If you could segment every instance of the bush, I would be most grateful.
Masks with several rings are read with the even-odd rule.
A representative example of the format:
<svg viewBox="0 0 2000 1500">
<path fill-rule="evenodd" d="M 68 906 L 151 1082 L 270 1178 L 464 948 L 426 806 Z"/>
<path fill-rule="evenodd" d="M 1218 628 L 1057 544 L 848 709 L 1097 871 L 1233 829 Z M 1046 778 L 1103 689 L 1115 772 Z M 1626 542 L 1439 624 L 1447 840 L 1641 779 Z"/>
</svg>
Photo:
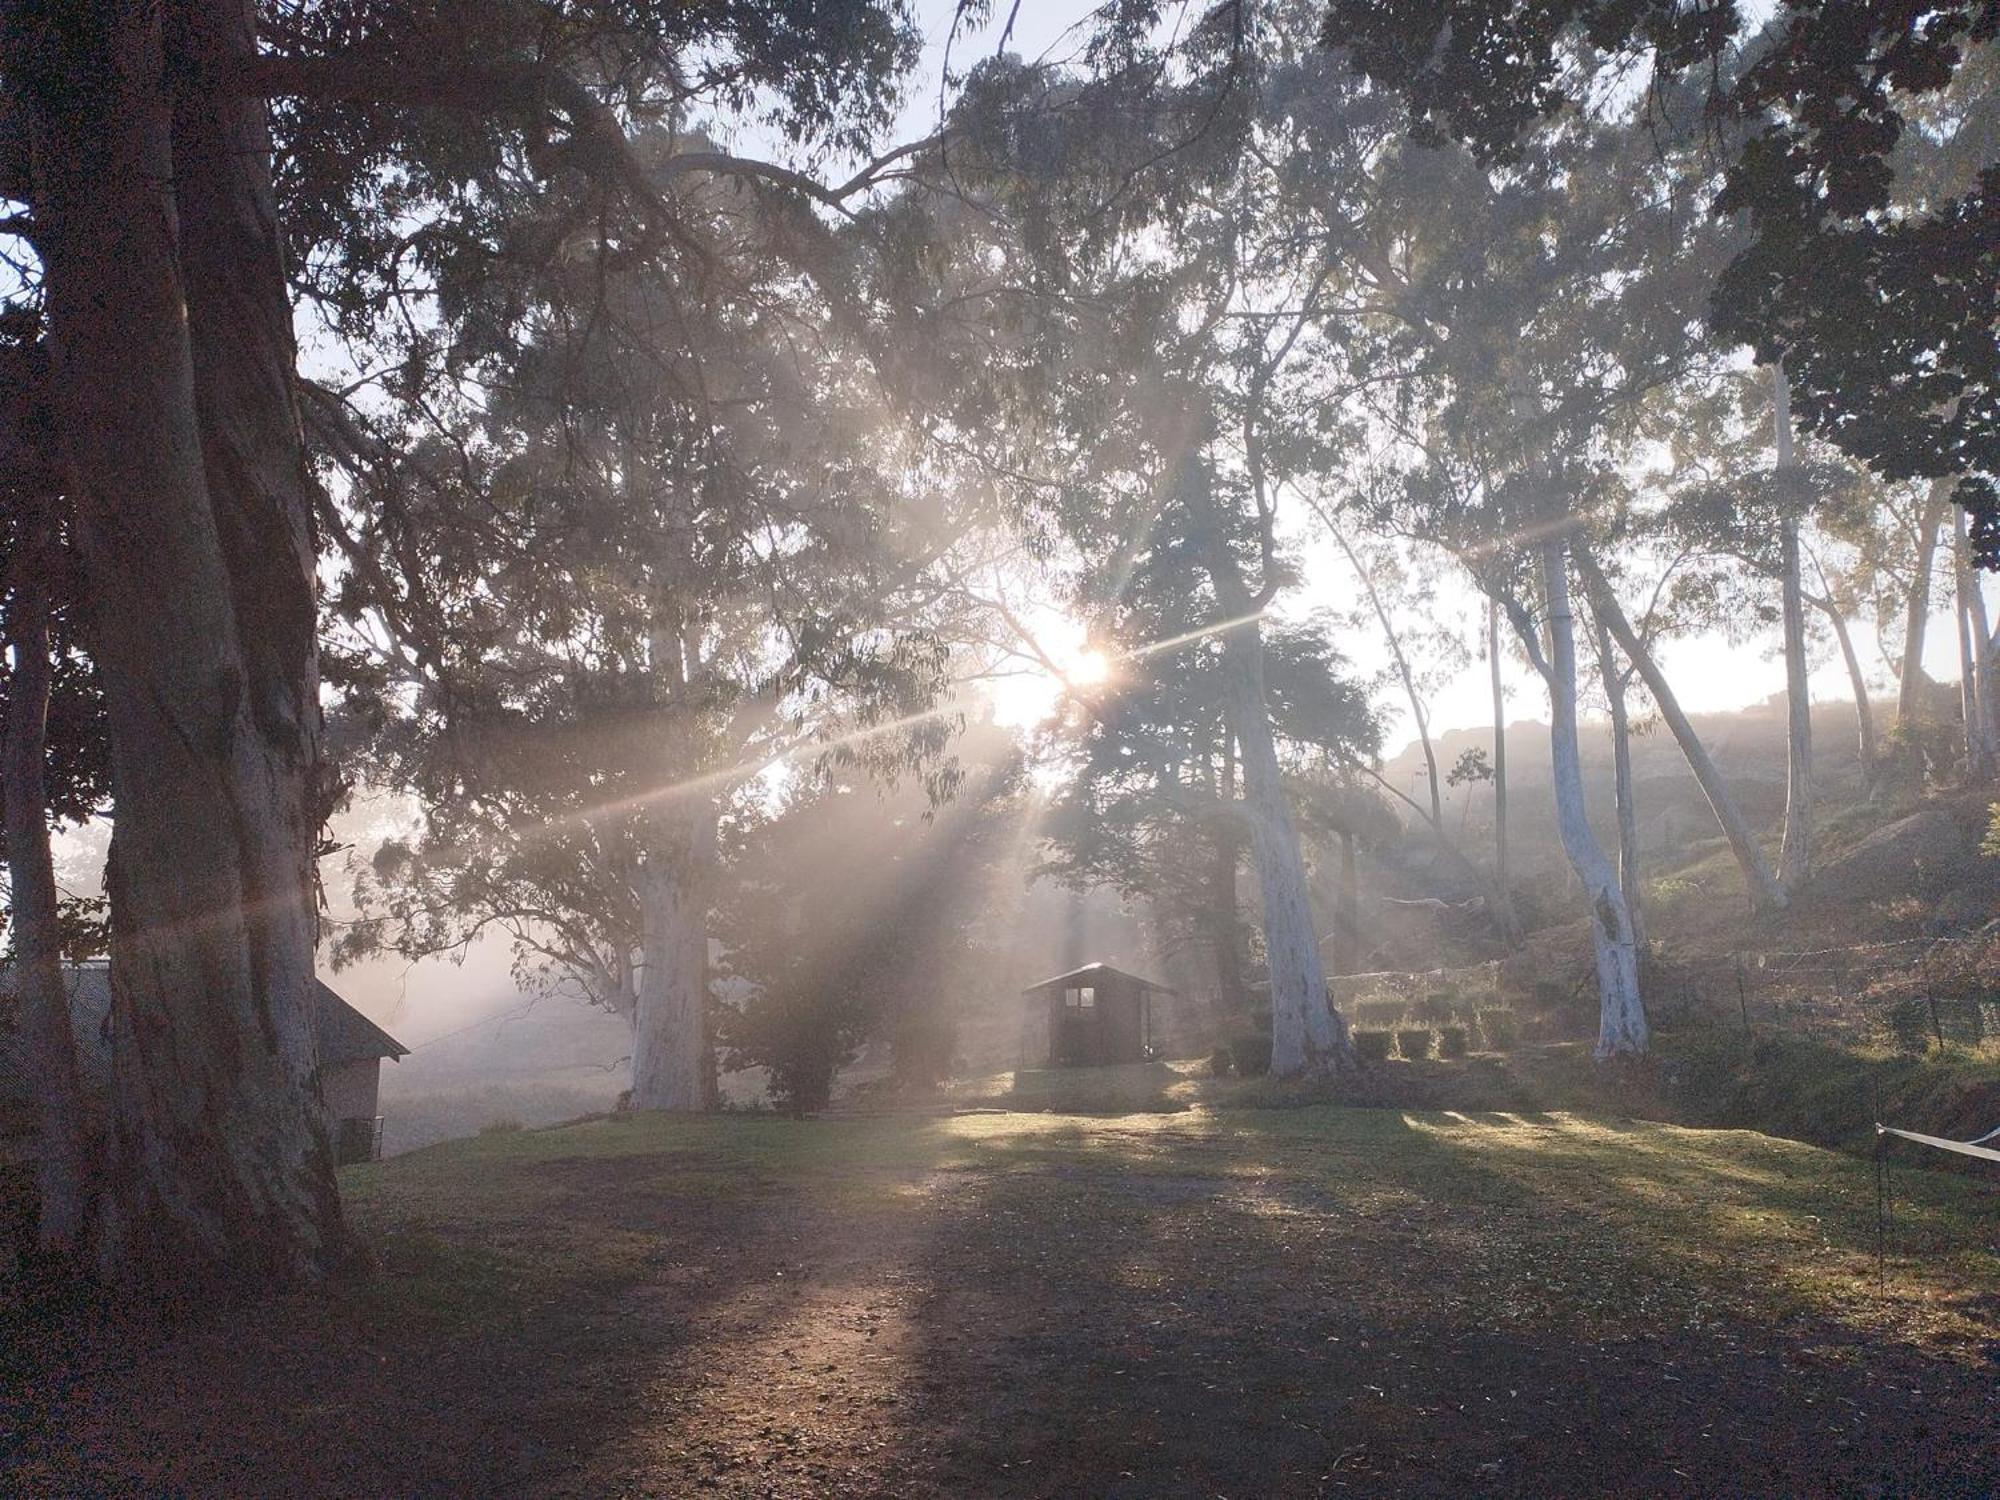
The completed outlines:
<svg viewBox="0 0 2000 1500">
<path fill-rule="evenodd" d="M 1570 1000 L 1570 991 L 1558 982 L 1542 979 L 1535 982 L 1533 988 L 1533 1004 L 1535 1009 L 1543 1013 L 1560 1011 L 1567 1008 Z"/>
<path fill-rule="evenodd" d="M 1370 1062 L 1382 1062 L 1388 1059 L 1393 1034 L 1386 1030 L 1356 1030 L 1352 1035 L 1354 1050 L 1360 1059 Z"/>
<path fill-rule="evenodd" d="M 1228 1076 L 1232 1071 L 1234 1059 L 1231 1051 L 1227 1046 L 1215 1048 L 1208 1057 L 1207 1064 L 1209 1076 L 1219 1078 Z"/>
<path fill-rule="evenodd" d="M 1439 1054 L 1446 1059 L 1457 1059 L 1465 1057 L 1469 1050 L 1469 1038 L 1467 1028 L 1459 1025 L 1450 1025 L 1440 1029 L 1438 1036 Z"/>
<path fill-rule="evenodd" d="M 1233 1037 L 1228 1046 L 1238 1075 L 1244 1077 L 1262 1076 L 1269 1072 L 1271 1057 L 1271 1043 L 1268 1036 L 1251 1033 Z"/>
<path fill-rule="evenodd" d="M 1418 1018 L 1435 1024 L 1449 1019 L 1455 1011 L 1459 999 L 1457 990 L 1446 988 L 1427 993 L 1415 1009 L 1415 1014 Z"/>
<path fill-rule="evenodd" d="M 1486 1049 L 1498 1051 L 1511 1051 L 1519 1042 L 1519 1030 L 1517 1017 L 1509 1010 L 1491 1010 L 1479 1014 L 1478 1023 Z"/>
<path fill-rule="evenodd" d="M 934 1009 L 919 1008 L 899 1019 L 891 1033 L 891 1074 L 900 1088 L 911 1092 L 934 1093 L 952 1073 L 957 1040 L 957 1027 L 953 1020 Z M 850 1053 L 843 1055 L 842 1064 L 852 1058 Z"/>
<path fill-rule="evenodd" d="M 1406 1060 L 1418 1060 L 1428 1057 L 1432 1051 L 1433 1033 L 1429 1028 L 1400 1028 L 1394 1033 L 1401 1056 Z"/>
</svg>

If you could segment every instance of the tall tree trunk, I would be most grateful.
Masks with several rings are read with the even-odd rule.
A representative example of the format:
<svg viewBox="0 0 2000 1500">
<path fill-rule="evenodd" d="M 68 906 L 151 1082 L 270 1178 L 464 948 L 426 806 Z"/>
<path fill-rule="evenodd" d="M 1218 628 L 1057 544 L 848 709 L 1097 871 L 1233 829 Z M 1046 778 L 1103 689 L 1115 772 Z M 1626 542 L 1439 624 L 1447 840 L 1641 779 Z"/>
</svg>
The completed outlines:
<svg viewBox="0 0 2000 1500">
<path fill-rule="evenodd" d="M 1957 619 L 1961 665 L 1961 698 L 1965 727 L 1967 777 L 1979 781 L 1992 777 L 1995 767 L 1995 710 L 1990 658 L 1983 646 L 1988 637 L 1985 603 L 1973 564 L 1966 514 L 1962 508 L 1955 508 L 1953 552 Z"/>
<path fill-rule="evenodd" d="M 1911 589 L 1906 604 L 1906 623 L 1899 679 L 1897 726 L 1908 731 L 1925 717 L 1924 688 L 1928 680 L 1922 665 L 1931 604 L 1934 561 L 1939 530 L 1944 523 L 1955 479 L 1943 478 L 1933 480 L 1919 516 Z"/>
<path fill-rule="evenodd" d="M 1285 794 L 1265 697 L 1260 631 L 1254 621 L 1225 633 L 1225 665 L 1230 716 L 1241 753 L 1243 803 L 1263 907 L 1265 945 L 1272 995 L 1273 1073 L 1281 1078 L 1342 1069 L 1352 1062 L 1345 1021 L 1330 1006 L 1298 835 Z"/>
<path fill-rule="evenodd" d="M 1787 688 L 1787 793 L 1778 876 L 1781 885 L 1789 895 L 1800 890 L 1810 878 L 1812 859 L 1812 770 L 1811 715 L 1800 540 L 1792 493 L 1797 477 L 1787 375 L 1781 359 L 1772 365 L 1775 461 L 1774 486 L 1781 511 L 1780 532 L 1781 607 Z"/>
<path fill-rule="evenodd" d="M 632 1103 L 637 1109 L 699 1111 L 710 1104 L 703 1054 L 709 1043 L 707 1020 L 709 868 L 713 857 L 714 817 L 712 804 L 704 802 L 694 809 L 672 809 L 654 815 L 661 826 L 641 875 L 642 955 L 634 1033 Z"/>
<path fill-rule="evenodd" d="M 1552 768 L 1558 827 L 1565 851 L 1590 903 L 1593 948 L 1600 992 L 1600 1032 L 1595 1052 L 1598 1059 L 1645 1053 L 1650 1039 L 1639 987 L 1636 941 L 1630 915 L 1618 878 L 1589 824 L 1580 760 L 1577 723 L 1577 668 L 1564 539 L 1553 536 L 1542 545 L 1542 562 L 1548 614 Z"/>
<path fill-rule="evenodd" d="M 1359 972 L 1361 957 L 1360 945 L 1357 840 L 1352 831 L 1342 830 L 1340 834 L 1340 879 L 1335 928 L 1337 937 L 1335 971 L 1344 974 Z"/>
<path fill-rule="evenodd" d="M 319 1091 L 312 1020 L 319 731 L 310 513 L 293 390 L 293 341 L 269 178 L 270 139 L 264 109 L 219 82 L 229 60 L 255 50 L 249 6 L 212 0 L 108 0 L 35 37 L 47 49 L 34 70 L 36 214 L 42 228 L 53 388 L 89 597 L 91 648 L 106 690 L 116 822 L 107 879 L 112 915 L 113 1120 L 97 1258 L 107 1274 L 186 1293 L 210 1279 L 239 1288 L 315 1278 L 331 1267 L 344 1239 Z"/>
<path fill-rule="evenodd" d="M 1619 845 L 1618 874 L 1635 942 L 1642 951 L 1645 945 L 1643 906 L 1640 886 L 1637 817 L 1630 743 L 1630 723 L 1626 692 L 1626 675 L 1619 665 L 1609 632 L 1601 619 L 1596 624 L 1597 646 L 1602 679 L 1607 698 L 1612 732 L 1614 771 L 1614 794 Z"/>
<path fill-rule="evenodd" d="M 1849 679 L 1855 706 L 1859 756 L 1865 783 L 1872 780 L 1879 755 L 1879 750 L 1872 702 L 1863 668 L 1846 618 L 1830 596 L 1815 596 L 1810 600 L 1827 618 L 1836 638 Z"/>
<path fill-rule="evenodd" d="M 38 1240 L 42 1251 L 74 1265 L 85 1250 L 96 1130 L 81 1083 L 61 960 L 57 891 L 51 854 L 45 776 L 46 728 L 52 681 L 48 580 L 54 533 L 44 516 L 32 516 L 22 526 L 21 570 L 7 623 L 12 655 L 4 739 L 0 759 L 11 904 L 10 915 L 22 1028 L 37 1090 L 39 1153 L 36 1161 L 39 1202 Z"/>
<path fill-rule="evenodd" d="M 1229 736 L 1225 733 L 1219 789 L 1220 814 L 1214 821 L 1210 896 L 1205 918 L 1209 931 L 1213 962 L 1223 1014 L 1239 1015 L 1246 1006 L 1239 887 L 1242 839 L 1235 811 L 1236 764 Z"/>
<path fill-rule="evenodd" d="M 1757 909 L 1783 909 L 1788 902 L 1732 793 L 1681 708 L 1661 669 L 1625 616 L 1612 589 L 1587 549 L 1580 545 L 1575 548 L 1575 559 L 1594 609 L 1644 681 L 1706 797 L 1728 841 L 1743 876 L 1750 901 Z"/>
<path fill-rule="evenodd" d="M 1498 600 L 1489 596 L 1487 604 L 1488 655 L 1493 713 L 1493 753 L 1494 793 L 1495 885 L 1511 906 L 1509 865 L 1506 706 L 1500 646 L 1500 609 Z"/>
</svg>

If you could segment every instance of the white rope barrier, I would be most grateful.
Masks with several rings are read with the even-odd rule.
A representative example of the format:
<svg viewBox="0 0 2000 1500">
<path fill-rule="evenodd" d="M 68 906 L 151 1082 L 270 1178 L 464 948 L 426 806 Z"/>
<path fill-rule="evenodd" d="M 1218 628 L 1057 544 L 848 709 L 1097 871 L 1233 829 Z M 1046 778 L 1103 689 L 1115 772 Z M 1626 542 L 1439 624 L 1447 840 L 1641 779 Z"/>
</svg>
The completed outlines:
<svg viewBox="0 0 2000 1500">
<path fill-rule="evenodd" d="M 1962 1142 L 1886 1126 L 1877 1121 L 1875 1128 L 1879 1137 L 1885 1135 L 1895 1136 L 1936 1148 L 1976 1158 L 2000 1162 L 2000 1150 L 1983 1143 L 2000 1139 L 2000 1128 L 1970 1142 Z"/>
</svg>

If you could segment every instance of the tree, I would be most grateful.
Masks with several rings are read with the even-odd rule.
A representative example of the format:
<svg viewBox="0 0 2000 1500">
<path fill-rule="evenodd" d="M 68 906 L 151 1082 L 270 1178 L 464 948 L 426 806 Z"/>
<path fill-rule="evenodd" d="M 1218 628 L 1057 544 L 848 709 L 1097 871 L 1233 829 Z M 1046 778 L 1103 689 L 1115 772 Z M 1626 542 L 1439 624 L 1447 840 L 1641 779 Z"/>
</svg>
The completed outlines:
<svg viewBox="0 0 2000 1500">
<path fill-rule="evenodd" d="M 0 787 L 4 787 L 7 968 L 21 1032 L 38 1081 L 37 1236 L 41 1252 L 69 1270 L 81 1270 L 100 1167 L 101 1111 L 84 1095 L 61 962 L 102 951 L 101 903 L 64 896 L 56 882 L 50 842 L 52 827 L 84 821 L 101 806 L 106 788 L 103 705 L 87 660 L 77 648 L 73 606 L 75 565 L 59 525 L 60 497 L 31 486 L 7 494 L 0 564 L 6 579 L 0 633 L 11 661 L 0 691 Z"/>
<path fill-rule="evenodd" d="M 1020 486 L 1025 528 L 1054 536 L 1080 564 L 1079 612 L 1115 603 L 1136 566 L 1157 552 L 1181 552 L 1204 585 L 1205 628 L 1219 638 L 1274 997 L 1273 1067 L 1281 1076 L 1346 1066 L 1345 1024 L 1331 1009 L 1268 697 L 1263 621 L 1291 577 L 1280 554 L 1277 513 L 1280 486 L 1304 466 L 1291 446 L 1307 430 L 1284 383 L 1305 322 L 1280 300 L 1289 289 L 1265 278 L 1247 228 L 1271 222 L 1257 193 L 1261 168 L 1239 151 L 1249 38 L 1220 12 L 1167 57 L 1137 13 L 1106 16 L 1088 51 L 1089 70 L 1048 79 L 1006 58 L 981 68 L 955 112 L 933 191 L 953 201 L 973 197 L 984 255 L 929 298 L 936 309 L 977 301 L 1003 308 L 1004 358 L 982 343 L 963 359 L 958 409 L 1005 413 L 1011 419 L 977 444 L 988 474 L 1045 476 L 1052 451 L 1076 467 L 1064 480 Z"/>
<path fill-rule="evenodd" d="M 315 500 L 301 441 L 284 227 L 307 281 L 338 266 L 327 302 L 348 329 L 411 312 L 403 287 L 376 281 L 391 237 L 434 248 L 496 201 L 483 188 L 533 177 L 533 163 L 595 183 L 605 253 L 657 245 L 673 228 L 659 185 L 633 166 L 623 127 L 635 114 L 774 93 L 796 138 L 878 118 L 910 46 L 897 11 L 867 3 L 819 9 L 807 20 L 780 6 L 639 8 L 612 21 L 545 4 L 291 7 L 263 16 L 239 0 L 48 2 L 10 11 L 1 54 L 11 115 L 3 191 L 21 205 L 42 277 L 56 440 L 76 519 L 90 647 L 107 703 L 116 823 L 109 876 L 116 1064 L 107 1189 L 94 1237 L 106 1273 L 181 1291 L 207 1279 L 248 1288 L 321 1276 L 343 1251 L 331 1155 L 317 1105 L 311 1019 L 316 833 L 335 793 L 321 743 L 314 573 Z M 285 217 L 273 179 L 272 96 L 286 99 Z M 683 170 L 781 173 L 713 155 Z M 691 79 L 671 59 L 696 49 L 705 61 Z M 595 63 L 595 93 L 569 65 Z M 851 60 L 846 89 L 828 81 Z"/>
<path fill-rule="evenodd" d="M 1244 954 L 1237 886 L 1247 827 L 1239 786 L 1226 644 L 1200 623 L 1211 610 L 1204 578 L 1185 548 L 1164 548 L 1138 561 L 1116 610 L 1099 617 L 1098 629 L 1115 665 L 1104 686 L 1083 689 L 1065 736 L 1075 768 L 1052 800 L 1047 819 L 1050 852 L 1045 868 L 1075 887 L 1102 885 L 1155 902 L 1173 948 L 1198 948 L 1223 1009 L 1244 1009 Z M 1325 823 L 1323 799 L 1305 793 L 1312 774 L 1365 763 L 1378 749 L 1379 728 L 1321 622 L 1271 623 L 1264 639 L 1265 700 L 1293 806 Z"/>
<path fill-rule="evenodd" d="M 590 269 L 586 284 L 528 306 L 518 339 L 495 342 L 481 373 L 502 391 L 458 436 L 451 481 L 414 475 L 385 547 L 369 537 L 355 551 L 436 559 L 468 530 L 480 543 L 453 569 L 357 583 L 342 599 L 349 616 L 410 615 L 414 596 L 433 623 L 407 629 L 413 642 L 446 641 L 446 657 L 386 702 L 369 676 L 356 682 L 392 722 L 374 776 L 419 795 L 429 827 L 360 888 L 373 922 L 349 935 L 343 953 L 383 944 L 411 954 L 458 947 L 492 926 L 512 936 L 525 980 L 567 986 L 634 1019 L 633 1102 L 642 1109 L 704 1107 L 710 910 L 721 893 L 718 829 L 769 763 L 835 753 L 847 765 L 921 771 L 942 752 L 952 714 L 930 714 L 952 663 L 936 632 L 952 594 L 937 565 L 960 534 L 935 493 L 911 492 L 893 472 L 897 436 L 866 378 L 867 357 L 818 303 L 791 287 L 794 263 L 762 253 L 763 213 L 738 207 L 682 226 L 727 278 L 717 293 L 700 298 L 647 271 Z"/>
<path fill-rule="evenodd" d="M 718 906 L 719 975 L 727 997 L 718 1014 L 718 1032 L 729 1067 L 768 1067 L 772 1102 L 800 1115 L 825 1107 L 838 1074 L 870 1040 L 887 1041 L 896 1083 L 928 1092 L 948 1073 L 953 1052 L 956 994 L 977 988 L 996 963 L 992 911 L 1006 908 L 1001 887 L 1025 874 L 1019 861 L 1023 759 L 1011 735 L 984 724 L 969 730 L 961 745 L 965 776 L 950 804 L 933 805 L 920 786 L 886 790 L 832 776 L 800 776 L 771 812 L 745 816 L 730 833 L 729 878 Z"/>
<path fill-rule="evenodd" d="M 1682 84 L 1707 76 L 1705 110 L 1730 153 L 1712 204 L 1717 215 L 1745 214 L 1750 233 L 1716 286 L 1710 316 L 1723 339 L 1751 344 L 1765 364 L 1783 358 L 1804 424 L 1889 479 L 1948 477 L 1974 516 L 1977 551 L 1990 562 L 2000 546 L 2000 354 L 1991 333 L 2000 304 L 2000 240 L 1991 229 L 2000 182 L 1988 96 L 1999 11 L 1986 0 L 1883 6 L 1860 0 L 1785 0 L 1758 36 L 1744 36 L 1744 9 L 1732 3 L 1686 7 L 1675 0 L 1568 0 L 1528 7 L 1487 0 L 1389 4 L 1330 0 L 1323 36 L 1370 77 L 1402 94 L 1418 139 L 1461 138 L 1489 158 L 1506 159 L 1591 99 L 1636 97 L 1671 132 L 1690 117 Z M 1606 88 L 1637 61 L 1651 67 L 1646 90 Z M 1913 154 L 1924 169 L 1913 193 L 1896 200 Z M 1944 100 L 1960 105 L 1942 131 L 1935 115 Z M 1927 125 L 1934 148 L 1911 126 Z"/>
</svg>

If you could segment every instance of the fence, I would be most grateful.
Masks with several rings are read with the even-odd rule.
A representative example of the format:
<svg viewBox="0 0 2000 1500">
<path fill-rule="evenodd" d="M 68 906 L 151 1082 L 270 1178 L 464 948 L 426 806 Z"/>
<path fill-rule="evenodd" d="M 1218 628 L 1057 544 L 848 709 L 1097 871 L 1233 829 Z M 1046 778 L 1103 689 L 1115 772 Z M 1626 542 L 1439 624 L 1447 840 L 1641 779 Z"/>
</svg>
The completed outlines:
<svg viewBox="0 0 2000 1500">
<path fill-rule="evenodd" d="M 1949 1042 L 1973 1044 L 2000 1039 L 2000 931 L 1989 930 L 1957 938 L 1917 938 L 1808 950 L 1764 950 L 1710 958 L 1660 958 L 1648 964 L 1648 1008 L 1663 1024 L 1770 1024 L 1831 1042 L 1881 1044 L 1915 1054 Z"/>
</svg>

